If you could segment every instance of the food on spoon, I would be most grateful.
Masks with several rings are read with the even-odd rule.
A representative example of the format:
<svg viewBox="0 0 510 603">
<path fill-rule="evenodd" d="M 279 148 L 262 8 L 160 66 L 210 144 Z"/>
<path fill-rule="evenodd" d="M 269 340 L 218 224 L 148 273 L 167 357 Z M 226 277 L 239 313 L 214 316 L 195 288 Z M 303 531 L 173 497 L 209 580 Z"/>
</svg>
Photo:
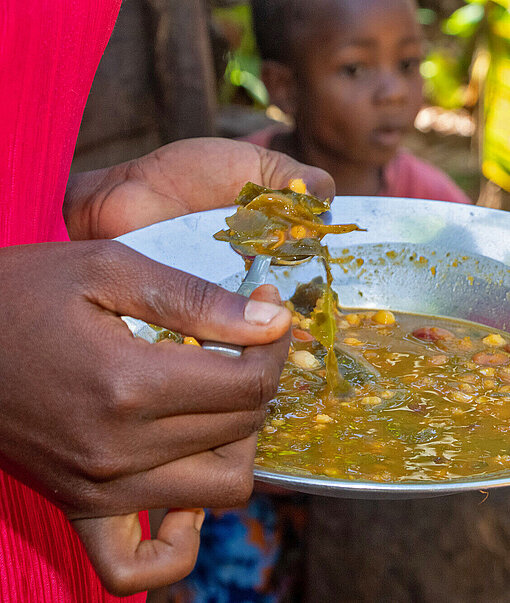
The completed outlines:
<svg viewBox="0 0 510 603">
<path fill-rule="evenodd" d="M 275 256 L 283 259 L 311 255 L 324 255 L 324 249 L 319 242 L 327 234 L 341 234 L 361 230 L 356 224 L 338 225 L 325 225 L 318 216 L 330 209 L 330 200 L 321 200 L 305 192 L 297 192 L 303 190 L 303 185 L 291 180 L 288 187 L 278 191 L 249 182 L 243 188 L 235 201 L 240 206 L 234 215 L 226 218 L 228 229 L 217 232 L 213 237 L 218 240 L 229 242 L 238 247 L 244 255 L 251 256 L 259 254 Z"/>
<path fill-rule="evenodd" d="M 241 206 L 234 215 L 225 219 L 230 229 L 217 232 L 214 236 L 217 240 L 229 242 L 247 257 L 260 254 L 275 256 L 281 260 L 312 256 L 321 256 L 327 276 L 327 283 L 321 287 L 322 303 L 311 315 L 311 335 L 327 348 L 326 365 L 326 374 L 330 393 L 333 397 L 347 395 L 351 389 L 349 383 L 342 378 L 339 372 L 334 346 L 337 325 L 332 316 L 336 301 L 331 287 L 332 277 L 329 262 L 329 253 L 327 248 L 321 244 L 321 239 L 327 234 L 341 234 L 363 229 L 354 224 L 342 225 L 325 225 L 318 216 L 331 208 L 329 200 L 324 201 L 306 193 L 306 187 L 301 179 L 290 180 L 288 188 L 275 190 L 249 182 L 243 188 L 235 202 Z"/>
</svg>

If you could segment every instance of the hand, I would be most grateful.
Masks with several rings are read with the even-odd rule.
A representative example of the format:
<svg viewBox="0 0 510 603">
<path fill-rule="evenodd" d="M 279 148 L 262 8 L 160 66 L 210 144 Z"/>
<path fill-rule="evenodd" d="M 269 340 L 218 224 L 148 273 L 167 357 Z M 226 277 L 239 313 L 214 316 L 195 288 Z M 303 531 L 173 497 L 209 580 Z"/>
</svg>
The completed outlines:
<svg viewBox="0 0 510 603">
<path fill-rule="evenodd" d="M 257 430 L 265 418 L 265 404 L 274 394 L 287 352 L 290 312 L 281 306 L 247 299 L 187 274 L 152 261 L 115 241 L 86 242 L 20 246 L 0 249 L 0 371 L 2 386 L 0 413 L 0 464 L 4 469 L 57 504 L 74 523 L 99 574 L 107 588 L 118 595 L 161 586 L 184 576 L 192 567 L 198 544 L 199 511 L 181 511 L 167 515 L 156 541 L 141 543 L 136 511 L 148 508 L 224 507 L 243 503 L 251 492 Z M 195 347 L 171 343 L 153 344 L 134 338 L 119 317 L 126 314 L 203 339 L 220 340 L 247 346 L 240 358 L 229 358 Z"/>
<path fill-rule="evenodd" d="M 194 212 L 231 205 L 244 184 L 249 181 L 275 188 L 286 187 L 291 178 L 303 178 L 310 192 L 322 198 L 334 196 L 334 182 L 326 172 L 300 163 L 283 154 L 268 150 L 248 143 L 216 138 L 205 138 L 179 141 L 165 146 L 143 157 L 112 168 L 74 175 L 70 178 L 63 212 L 70 235 L 74 240 L 116 237 L 126 232 L 163 220 Z"/>
</svg>

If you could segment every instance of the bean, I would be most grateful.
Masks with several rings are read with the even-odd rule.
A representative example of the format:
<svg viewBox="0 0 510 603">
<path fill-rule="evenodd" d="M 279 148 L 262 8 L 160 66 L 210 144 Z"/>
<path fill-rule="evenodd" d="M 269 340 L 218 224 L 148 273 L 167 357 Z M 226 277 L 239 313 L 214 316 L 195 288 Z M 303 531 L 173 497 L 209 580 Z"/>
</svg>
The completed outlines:
<svg viewBox="0 0 510 603">
<path fill-rule="evenodd" d="M 302 329 L 297 328 L 293 328 L 292 331 L 292 338 L 294 341 L 309 342 L 314 341 L 315 338 L 308 332 Z"/>
<path fill-rule="evenodd" d="M 413 336 L 419 339 L 426 341 L 440 341 L 454 338 L 454 334 L 448 330 L 438 327 L 422 327 L 417 329 L 412 332 Z"/>
<path fill-rule="evenodd" d="M 473 356 L 473 361 L 479 365 L 484 366 L 501 366 L 506 365 L 510 363 L 510 357 L 502 352 L 479 352 Z"/>
</svg>

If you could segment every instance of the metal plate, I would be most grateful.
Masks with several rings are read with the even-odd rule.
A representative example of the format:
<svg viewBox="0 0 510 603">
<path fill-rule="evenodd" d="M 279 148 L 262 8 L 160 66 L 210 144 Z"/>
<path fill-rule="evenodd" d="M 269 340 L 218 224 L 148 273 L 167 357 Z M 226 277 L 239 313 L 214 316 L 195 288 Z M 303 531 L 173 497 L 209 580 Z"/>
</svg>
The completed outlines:
<svg viewBox="0 0 510 603">
<path fill-rule="evenodd" d="M 510 331 L 510 213 L 458 204 L 410 199 L 351 197 L 337 197 L 327 218 L 336 223 L 355 223 L 368 230 L 339 236 L 328 235 L 325 240 L 333 256 L 342 258 L 342 263 L 333 265 L 334 286 L 344 307 L 384 308 L 465 319 Z M 231 207 L 191 215 L 160 223 L 122 236 L 118 240 L 159 262 L 179 268 L 233 290 L 237 288 L 245 273 L 243 260 L 225 244 L 214 240 L 211 235 L 224 227 L 224 219 L 233 212 Z M 510 485 L 510 472 L 503 472 L 481 479 L 407 483 L 388 483 L 353 481 L 271 470 L 256 466 L 254 475 L 258 480 L 298 491 L 337 497 L 394 499 L 435 496 Z M 320 266 L 314 261 L 291 268 L 273 268 L 269 282 L 277 285 L 283 298 L 290 297 L 298 283 L 308 281 L 320 273 Z M 143 330 L 143 324 L 137 323 L 134 328 Z"/>
</svg>

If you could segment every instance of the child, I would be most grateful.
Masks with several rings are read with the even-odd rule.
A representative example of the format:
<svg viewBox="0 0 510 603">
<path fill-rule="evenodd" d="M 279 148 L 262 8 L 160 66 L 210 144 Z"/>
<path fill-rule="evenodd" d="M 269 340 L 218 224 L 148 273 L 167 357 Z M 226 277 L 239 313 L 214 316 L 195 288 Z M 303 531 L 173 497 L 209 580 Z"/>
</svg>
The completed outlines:
<svg viewBox="0 0 510 603">
<path fill-rule="evenodd" d="M 335 178 L 337 194 L 395 196 L 472 203 L 444 173 L 400 149 L 404 133 L 411 128 L 422 101 L 422 84 L 419 68 L 422 55 L 422 35 L 415 18 L 415 6 L 413 0 L 252 0 L 255 33 L 263 60 L 262 75 L 273 103 L 294 118 L 295 126 L 291 129 L 274 126 L 258 132 L 244 139 L 256 144 L 286 153 L 304 162 L 326 169 Z M 304 547 L 300 537 L 304 539 L 303 496 L 269 497 L 256 494 L 246 509 L 208 514 L 202 529 L 202 543 L 195 572 L 174 590 L 176 600 L 188 603 L 244 601 L 266 603 L 286 600 L 295 601 L 301 572 L 296 557 Z M 289 540 L 294 541 L 291 547 L 284 547 Z"/>
<path fill-rule="evenodd" d="M 258 132 L 245 139 L 262 146 L 278 150 L 328 171 L 335 179 L 338 194 L 411 197 L 470 203 L 469 199 L 444 173 L 401 149 L 402 138 L 411 127 L 422 102 L 422 82 L 419 69 L 422 56 L 422 35 L 415 17 L 415 3 L 411 0 L 252 0 L 254 27 L 262 60 L 262 77 L 273 103 L 294 119 L 293 129 L 276 126 Z"/>
</svg>

